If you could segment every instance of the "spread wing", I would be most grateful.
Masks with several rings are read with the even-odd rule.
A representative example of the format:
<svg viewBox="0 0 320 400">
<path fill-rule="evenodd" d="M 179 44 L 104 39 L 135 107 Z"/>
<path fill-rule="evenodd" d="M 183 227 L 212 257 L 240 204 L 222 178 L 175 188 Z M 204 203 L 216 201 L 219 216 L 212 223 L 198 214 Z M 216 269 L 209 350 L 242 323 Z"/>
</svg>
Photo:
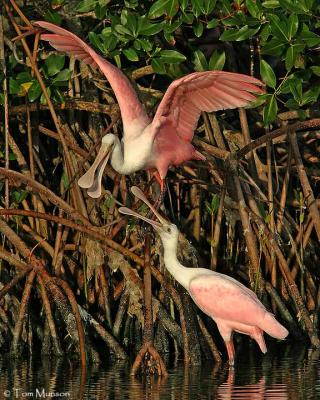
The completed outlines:
<svg viewBox="0 0 320 400">
<path fill-rule="evenodd" d="M 267 312 L 264 306 L 258 299 L 254 293 L 239 282 L 219 274 L 199 276 L 191 281 L 189 290 L 193 299 L 200 309 L 213 318 L 234 322 L 239 322 L 250 325 L 255 325 L 259 326 L 264 317 Z"/>
<path fill-rule="evenodd" d="M 64 52 L 89 65 L 94 69 L 99 68 L 108 80 L 114 92 L 120 107 L 123 123 L 125 128 L 131 126 L 133 121 L 135 121 L 135 126 L 142 129 L 149 123 L 149 119 L 140 102 L 135 91 L 126 76 L 116 67 L 100 56 L 94 50 L 78 37 L 74 34 L 66 30 L 51 23 L 43 21 L 34 22 L 34 26 L 38 26 L 51 32 L 50 34 L 42 34 L 41 39 L 49 42 L 56 50 Z M 128 132 L 131 130 L 125 129 L 123 130 Z"/>
<path fill-rule="evenodd" d="M 257 94 L 264 93 L 260 86 L 264 84 L 255 78 L 242 74 L 220 71 L 207 71 L 205 72 L 197 72 L 190 74 L 175 81 L 170 85 L 163 98 L 157 110 L 154 121 L 160 121 L 158 134 L 161 134 L 161 124 L 170 123 L 176 130 L 179 136 L 186 141 L 191 141 L 201 112 L 204 111 L 209 112 L 246 106 L 247 104 L 256 99 Z"/>
</svg>

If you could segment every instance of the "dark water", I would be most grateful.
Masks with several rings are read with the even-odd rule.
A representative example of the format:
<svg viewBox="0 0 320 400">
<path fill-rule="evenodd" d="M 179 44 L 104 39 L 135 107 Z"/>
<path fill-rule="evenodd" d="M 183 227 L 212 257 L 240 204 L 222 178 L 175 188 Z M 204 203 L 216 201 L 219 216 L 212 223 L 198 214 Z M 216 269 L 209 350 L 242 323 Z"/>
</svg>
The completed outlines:
<svg viewBox="0 0 320 400">
<path fill-rule="evenodd" d="M 209 361 L 198 367 L 190 367 L 186 368 L 180 360 L 171 363 L 169 370 L 169 377 L 164 379 L 140 377 L 133 379 L 130 375 L 130 365 L 126 362 L 114 362 L 107 366 L 98 365 L 90 367 L 85 377 L 77 363 L 64 359 L 60 360 L 52 359 L 12 360 L 4 356 L 0 360 L 0 399 L 53 399 L 57 400 L 100 399 L 130 399 L 134 400 L 147 399 L 159 400 L 164 399 L 177 400 L 192 399 L 237 399 L 241 400 L 262 399 L 278 400 L 285 399 L 320 399 L 320 368 L 319 353 L 313 352 L 309 349 L 296 345 L 275 344 L 264 357 L 254 347 L 238 349 L 237 361 L 234 370 L 230 370 L 226 364 L 215 365 Z"/>
</svg>

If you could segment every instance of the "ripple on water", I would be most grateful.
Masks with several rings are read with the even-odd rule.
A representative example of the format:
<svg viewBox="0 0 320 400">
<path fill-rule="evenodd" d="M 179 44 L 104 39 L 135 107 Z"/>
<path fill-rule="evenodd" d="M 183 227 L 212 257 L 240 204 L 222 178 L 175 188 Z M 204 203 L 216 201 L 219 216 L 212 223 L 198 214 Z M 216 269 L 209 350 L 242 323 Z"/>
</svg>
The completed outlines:
<svg viewBox="0 0 320 400">
<path fill-rule="evenodd" d="M 318 360 L 318 355 L 301 346 L 280 343 L 271 345 L 268 353 L 263 357 L 254 346 L 242 347 L 237 357 L 235 369 L 229 369 L 226 364 L 216 365 L 211 362 L 207 362 L 200 366 L 185 368 L 182 362 L 177 363 L 169 368 L 169 377 L 165 380 L 144 377 L 132 378 L 130 374 L 130 365 L 126 362 L 115 362 L 104 366 L 96 365 L 90 366 L 85 377 L 78 364 L 65 359 L 51 359 L 46 358 L 27 360 L 13 360 L 4 356 L 0 360 L 0 399 L 51 399 L 60 400 L 99 399 L 130 400 L 153 399 L 158 400 L 167 399 L 174 400 L 213 399 L 224 400 L 228 399 L 241 400 L 258 400 L 262 399 L 275 400 L 320 399 L 320 364 Z"/>
</svg>

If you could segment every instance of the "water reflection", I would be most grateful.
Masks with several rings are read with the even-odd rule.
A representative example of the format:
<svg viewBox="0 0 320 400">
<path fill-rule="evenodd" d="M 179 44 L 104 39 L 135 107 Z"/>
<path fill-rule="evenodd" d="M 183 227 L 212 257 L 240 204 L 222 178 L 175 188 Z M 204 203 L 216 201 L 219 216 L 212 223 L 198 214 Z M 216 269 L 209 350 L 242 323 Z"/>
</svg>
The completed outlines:
<svg viewBox="0 0 320 400">
<path fill-rule="evenodd" d="M 274 346 L 264 357 L 251 348 L 243 348 L 238 355 L 236 367 L 230 371 L 226 364 L 218 365 L 207 363 L 197 367 L 184 367 L 183 363 L 178 362 L 169 369 L 169 377 L 165 380 L 144 377 L 132 378 L 129 373 L 130 365 L 126 362 L 114 362 L 107 366 L 95 365 L 91 366 L 85 375 L 78 364 L 65 359 L 51 359 L 47 358 L 18 361 L 4 357 L 0 360 L 0 399 L 46 398 L 75 400 L 82 399 L 126 399 L 135 400 L 146 399 L 159 400 L 166 399 L 175 400 L 212 399 L 227 400 L 231 399 L 244 400 L 258 399 L 280 400 L 313 399 L 320 398 L 320 371 L 319 354 L 302 347 L 279 344 Z"/>
</svg>

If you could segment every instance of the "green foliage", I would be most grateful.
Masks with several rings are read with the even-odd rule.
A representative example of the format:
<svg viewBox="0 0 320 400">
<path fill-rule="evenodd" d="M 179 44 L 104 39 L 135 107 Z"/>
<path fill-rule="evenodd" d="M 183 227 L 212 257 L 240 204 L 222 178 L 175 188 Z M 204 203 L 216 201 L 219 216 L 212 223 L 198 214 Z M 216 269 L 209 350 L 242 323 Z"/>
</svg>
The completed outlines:
<svg viewBox="0 0 320 400">
<path fill-rule="evenodd" d="M 71 76 L 71 71 L 68 69 L 64 69 L 65 61 L 65 56 L 61 55 L 51 54 L 44 62 L 40 69 L 45 79 L 46 88 L 49 95 L 55 102 L 62 102 L 64 99 L 60 88 L 66 87 Z M 19 97 L 27 96 L 29 101 L 33 102 L 40 98 L 41 104 L 46 104 L 46 99 L 38 82 L 35 77 L 31 76 L 30 71 L 20 72 L 15 75 L 13 70 L 13 75 L 9 79 L 9 94 Z"/>
<path fill-rule="evenodd" d="M 172 80 L 192 71 L 218 70 L 223 69 L 249 73 L 250 45 L 256 48 L 255 67 L 256 75 L 265 82 L 267 93 L 257 104 L 263 105 L 262 114 L 266 125 L 275 121 L 278 110 L 283 111 L 308 107 L 319 99 L 319 85 L 313 85 L 320 75 L 320 52 L 314 49 L 320 45 L 319 1 L 313 0 L 161 0 L 140 2 L 136 0 L 127 0 L 117 3 L 106 0 L 83 0 L 78 2 L 77 13 L 85 13 L 81 20 L 84 28 L 83 36 L 87 36 L 92 46 L 120 68 L 132 67 L 136 68 L 151 64 L 156 74 L 168 75 Z M 65 56 L 52 54 L 42 63 L 41 67 L 50 96 L 56 101 L 63 101 L 62 87 L 66 85 L 71 73 L 65 67 Z M 10 93 L 16 97 L 28 96 L 30 101 L 45 100 L 37 81 L 11 59 Z M 47 11 L 46 19 L 57 24 L 63 24 L 59 10 L 67 3 L 63 0 L 51 0 L 52 10 Z M 237 65 L 231 64 L 227 50 L 233 52 Z M 203 43 L 210 43 L 206 47 Z"/>
<path fill-rule="evenodd" d="M 218 194 L 214 194 L 213 196 L 212 194 L 211 202 L 206 201 L 205 204 L 207 210 L 210 215 L 213 215 L 217 213 L 219 207 L 220 199 L 220 198 Z"/>
<path fill-rule="evenodd" d="M 268 94 L 264 99 L 263 113 L 265 125 L 275 120 L 279 108 L 292 109 L 310 105 L 318 99 L 319 91 L 309 84 L 315 77 L 320 75 L 320 70 L 317 64 L 319 56 L 312 48 L 320 45 L 320 37 L 317 32 L 319 25 L 316 15 L 319 10 L 319 4 L 313 0 L 269 0 L 265 1 L 255 0 L 239 0 L 235 2 L 227 0 L 163 0 L 140 2 L 134 0 L 126 1 L 124 7 L 113 7 L 97 0 L 82 0 L 77 9 L 82 12 L 94 11 L 98 19 L 107 19 L 111 23 L 99 33 L 95 32 L 89 35 L 91 43 L 107 57 L 114 58 L 119 67 L 126 59 L 134 63 L 151 64 L 157 74 L 168 74 L 173 78 L 181 75 L 181 68 L 185 70 L 188 59 L 192 61 L 194 71 L 201 71 L 225 68 L 226 56 L 223 42 L 239 43 L 235 48 L 242 52 L 246 51 L 253 38 L 259 43 L 261 49 L 260 72 L 262 80 L 266 83 Z M 213 32 L 219 35 L 216 42 L 218 47 L 209 55 L 197 46 L 197 40 L 209 35 Z M 103 8 L 103 15 L 98 16 L 97 7 Z M 182 47 L 179 39 L 181 34 L 185 39 Z M 172 70 L 173 63 L 180 67 Z"/>
</svg>

